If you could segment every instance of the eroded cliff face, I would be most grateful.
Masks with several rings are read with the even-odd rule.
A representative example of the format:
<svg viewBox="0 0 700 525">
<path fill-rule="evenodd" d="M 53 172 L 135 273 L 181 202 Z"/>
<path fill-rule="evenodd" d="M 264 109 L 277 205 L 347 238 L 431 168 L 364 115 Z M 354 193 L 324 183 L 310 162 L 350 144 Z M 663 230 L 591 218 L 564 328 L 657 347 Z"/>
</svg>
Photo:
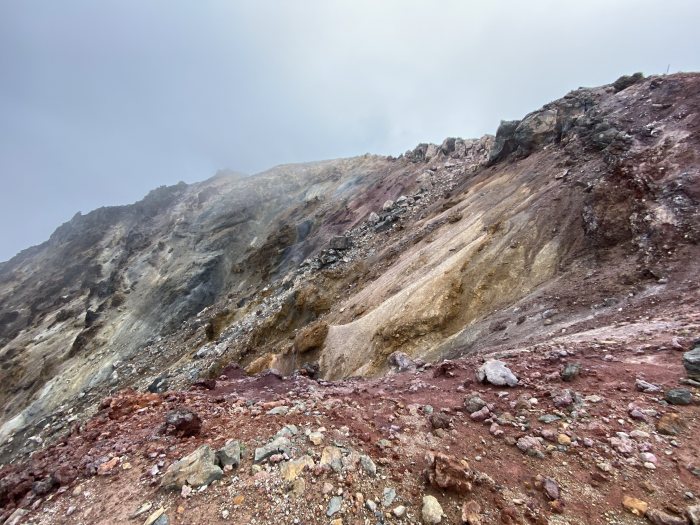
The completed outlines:
<svg viewBox="0 0 700 525">
<path fill-rule="evenodd" d="M 387 357 L 397 350 L 428 361 L 491 348 L 511 348 L 544 340 L 556 332 L 589 329 L 605 321 L 606 313 L 634 302 L 683 272 L 684 278 L 698 256 L 700 183 L 698 156 L 700 75 L 681 74 L 575 91 L 518 121 L 503 122 L 496 135 L 476 140 L 447 139 L 442 145 L 421 145 L 398 158 L 371 156 L 278 167 L 250 178 L 226 172 L 199 184 L 159 188 L 135 205 L 97 210 L 61 226 L 45 244 L 29 249 L 0 266 L 0 400 L 0 434 L 6 455 L 29 450 L 37 441 L 66 431 L 71 421 L 91 410 L 101 396 L 129 385 L 139 389 L 183 386 L 218 374 L 227 363 L 239 363 L 252 373 L 273 367 L 286 374 L 300 368 L 329 379 L 385 373 L 390 367 Z"/>
</svg>

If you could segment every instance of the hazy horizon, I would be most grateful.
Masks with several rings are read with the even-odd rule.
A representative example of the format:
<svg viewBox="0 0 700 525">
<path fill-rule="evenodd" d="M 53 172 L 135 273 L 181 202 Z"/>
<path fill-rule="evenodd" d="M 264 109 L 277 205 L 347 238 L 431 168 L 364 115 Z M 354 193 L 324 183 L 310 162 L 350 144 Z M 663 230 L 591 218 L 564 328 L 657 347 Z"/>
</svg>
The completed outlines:
<svg viewBox="0 0 700 525">
<path fill-rule="evenodd" d="M 280 164 L 312 161 L 365 154 L 398 155 L 422 142 L 440 142 L 449 135 L 470 138 L 494 133 L 501 119 L 516 119 L 577 87 L 610 83 L 621 75 L 641 71 L 647 74 L 700 70 L 700 37 L 695 29 L 700 6 L 692 1 L 596 1 L 567 6 L 553 1 L 475 3 L 392 0 L 380 3 L 370 1 L 244 2 L 204 1 L 195 4 L 107 0 L 103 2 L 30 0 L 0 3 L 0 115 L 1 238 L 0 261 L 7 260 L 24 248 L 43 242 L 60 225 L 79 211 L 86 213 L 98 207 L 136 202 L 157 186 L 206 180 L 222 168 L 253 174 Z"/>
</svg>

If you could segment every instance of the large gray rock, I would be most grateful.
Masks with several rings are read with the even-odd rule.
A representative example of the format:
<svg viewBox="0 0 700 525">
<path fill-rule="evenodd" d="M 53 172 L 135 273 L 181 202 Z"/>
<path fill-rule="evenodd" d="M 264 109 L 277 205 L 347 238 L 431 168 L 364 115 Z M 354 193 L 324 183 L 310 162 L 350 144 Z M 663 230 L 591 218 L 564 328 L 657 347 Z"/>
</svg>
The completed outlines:
<svg viewBox="0 0 700 525">
<path fill-rule="evenodd" d="M 221 479 L 223 475 L 223 471 L 217 464 L 217 458 L 215 452 L 207 445 L 203 445 L 191 454 L 172 464 L 165 473 L 161 481 L 161 486 L 166 489 L 179 489 L 186 484 L 196 487 L 207 485 L 216 480 Z"/>
<path fill-rule="evenodd" d="M 700 380 L 700 344 L 698 344 L 690 351 L 685 353 L 683 357 L 683 363 L 687 374 L 689 378 L 696 380 Z"/>
<path fill-rule="evenodd" d="M 508 386 L 513 387 L 518 384 L 518 379 L 508 367 L 501 360 L 489 360 L 480 367 L 476 372 L 477 378 L 480 382 L 487 382 L 497 386 Z"/>
</svg>

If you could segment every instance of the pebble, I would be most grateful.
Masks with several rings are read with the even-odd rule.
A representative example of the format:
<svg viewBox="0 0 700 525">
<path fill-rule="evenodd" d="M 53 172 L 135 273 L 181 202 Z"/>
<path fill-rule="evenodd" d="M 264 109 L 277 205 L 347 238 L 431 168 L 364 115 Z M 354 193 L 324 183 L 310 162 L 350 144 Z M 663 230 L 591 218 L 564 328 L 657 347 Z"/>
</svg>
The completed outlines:
<svg viewBox="0 0 700 525">
<path fill-rule="evenodd" d="M 577 363 L 568 363 L 562 370 L 560 374 L 561 379 L 566 382 L 570 382 L 574 380 L 580 374 L 581 365 Z"/>
<path fill-rule="evenodd" d="M 646 502 L 630 496 L 624 496 L 622 502 L 623 506 L 633 514 L 640 516 L 644 516 L 648 509 L 648 503 Z"/>
<path fill-rule="evenodd" d="M 557 442 L 562 445 L 568 446 L 571 445 L 571 439 L 568 435 L 561 433 L 563 434 L 559 434 L 557 438 Z"/>
<path fill-rule="evenodd" d="M 406 507 L 402 505 L 399 505 L 392 510 L 392 513 L 395 517 L 400 518 L 404 517 L 406 513 Z"/>
<path fill-rule="evenodd" d="M 423 497 L 422 515 L 423 520 L 426 525 L 435 525 L 441 522 L 444 514 L 442 507 L 434 496 L 428 495 Z"/>
<path fill-rule="evenodd" d="M 388 487 L 384 489 L 382 499 L 382 506 L 386 507 L 390 506 L 396 498 L 396 492 L 394 488 Z"/>
<path fill-rule="evenodd" d="M 326 515 L 330 517 L 337 513 L 341 510 L 342 502 L 342 497 L 338 496 L 335 496 L 330 499 L 327 510 Z"/>
<path fill-rule="evenodd" d="M 322 433 L 318 432 L 313 432 L 309 434 L 308 438 L 309 440 L 312 444 L 317 446 L 322 444 L 323 443 L 323 439 L 324 437 Z"/>
<path fill-rule="evenodd" d="M 670 390 L 666 392 L 664 399 L 669 403 L 673 405 L 689 405 L 692 401 L 692 393 L 690 390 L 682 388 L 676 388 Z"/>
</svg>

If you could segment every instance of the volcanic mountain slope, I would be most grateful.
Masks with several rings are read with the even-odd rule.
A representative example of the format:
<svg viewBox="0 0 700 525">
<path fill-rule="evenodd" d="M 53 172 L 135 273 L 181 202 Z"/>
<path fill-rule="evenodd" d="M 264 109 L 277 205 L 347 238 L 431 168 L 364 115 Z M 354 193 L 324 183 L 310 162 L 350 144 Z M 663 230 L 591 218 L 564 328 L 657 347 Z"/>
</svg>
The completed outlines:
<svg viewBox="0 0 700 525">
<path fill-rule="evenodd" d="M 394 401 L 399 408 L 428 402 L 449 412 L 465 387 L 430 381 L 421 363 L 498 352 L 538 363 L 546 350 L 579 346 L 593 363 L 610 344 L 625 354 L 606 374 L 631 374 L 645 362 L 624 345 L 669 344 L 688 350 L 698 327 L 698 295 L 700 74 L 623 78 L 608 87 L 581 88 L 517 121 L 502 122 L 496 135 L 475 140 L 447 139 L 439 146 L 425 143 L 397 158 L 372 156 L 279 167 L 251 177 L 225 171 L 204 183 L 160 188 L 135 205 L 96 210 L 62 225 L 49 240 L 0 265 L 0 380 L 2 458 L 15 461 L 51 442 L 59 445 L 34 455 L 33 465 L 18 482 L 14 466 L 5 472 L 16 489 L 0 486 L 0 503 L 6 511 L 36 505 L 59 485 L 75 483 L 73 474 L 60 480 L 57 468 L 92 476 L 102 463 L 134 465 L 138 453 L 164 464 L 192 447 L 150 427 L 170 404 L 193 404 L 209 419 L 223 412 L 257 416 L 257 402 L 318 395 L 315 379 L 338 380 L 354 376 L 379 377 L 398 369 L 421 370 L 408 382 L 426 381 L 422 399 L 405 399 L 388 383 L 357 379 L 325 391 L 330 403 L 364 403 L 370 399 L 352 397 L 363 390 Z M 291 386 L 272 378 L 277 397 L 264 390 L 265 378 L 244 395 L 245 378 L 219 396 L 160 393 L 196 384 L 215 389 L 222 371 L 233 362 L 252 374 L 271 369 L 297 377 Z M 268 439 L 266 427 L 247 429 L 245 417 L 217 423 L 205 418 L 204 440 L 215 446 L 224 437 Z M 130 409 L 113 417 L 103 411 L 86 424 L 104 397 L 128 386 L 154 395 L 136 395 Z M 668 387 L 681 372 L 680 357 L 671 352 L 655 355 L 649 372 Z M 311 427 L 336 424 L 307 407 L 294 422 Z M 604 423 L 619 415 L 628 396 L 612 392 Z M 66 521 L 109 521 L 114 509 L 104 508 Z M 524 382 L 534 399 L 550 387 L 533 376 Z M 126 419 L 144 416 L 142 434 L 130 436 Z M 392 418 L 373 429 L 397 438 Z M 470 380 L 477 357 L 457 365 Z M 526 437 L 532 421 L 526 418 L 513 426 Z M 482 436 L 466 419 L 463 438 Z M 697 410 L 690 406 L 683 414 L 697 429 Z M 225 394 L 236 391 L 238 400 L 229 407 Z M 132 398 L 122 393 L 102 406 Z M 104 428 L 108 419 L 125 424 Z M 198 522 L 218 522 L 217 514 Z M 159 482 L 155 474 L 141 482 Z"/>
</svg>

